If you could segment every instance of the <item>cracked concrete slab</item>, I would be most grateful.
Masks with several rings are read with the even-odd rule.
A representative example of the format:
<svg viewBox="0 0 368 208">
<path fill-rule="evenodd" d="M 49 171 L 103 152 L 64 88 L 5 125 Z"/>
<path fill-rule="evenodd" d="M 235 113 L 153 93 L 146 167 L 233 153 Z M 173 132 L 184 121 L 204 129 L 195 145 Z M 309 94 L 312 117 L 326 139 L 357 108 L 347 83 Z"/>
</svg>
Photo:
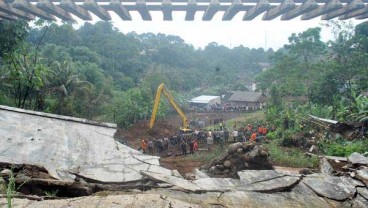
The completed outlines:
<svg viewBox="0 0 368 208">
<path fill-rule="evenodd" d="M 3 106 L 0 106 L 0 163 L 15 164 L 27 164 L 45 167 L 53 178 L 64 180 L 74 180 L 75 174 L 93 181 L 110 182 L 129 182 L 143 179 L 139 172 L 145 170 L 165 174 L 172 172 L 159 166 L 159 157 L 153 156 L 145 155 L 140 152 L 115 141 L 113 137 L 116 130 L 116 124 L 100 123 L 83 119 L 44 113 L 31 111 Z"/>
<path fill-rule="evenodd" d="M 336 177 L 320 174 L 314 174 L 303 178 L 302 182 L 310 188 L 319 195 L 322 196 L 332 199 L 341 201 L 349 198 L 353 198 L 356 192 L 356 189 L 354 185 L 350 184 L 348 184 L 343 180 L 338 177 Z"/>
</svg>

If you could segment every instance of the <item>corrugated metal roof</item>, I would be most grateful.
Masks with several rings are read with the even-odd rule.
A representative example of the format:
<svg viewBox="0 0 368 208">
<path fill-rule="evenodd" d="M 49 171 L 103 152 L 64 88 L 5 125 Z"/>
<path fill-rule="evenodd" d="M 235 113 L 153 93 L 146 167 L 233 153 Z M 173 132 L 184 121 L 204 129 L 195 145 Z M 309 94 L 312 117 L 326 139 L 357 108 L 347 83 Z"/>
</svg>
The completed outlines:
<svg viewBox="0 0 368 208">
<path fill-rule="evenodd" d="M 197 97 L 196 97 L 190 100 L 191 103 L 200 103 L 204 104 L 209 103 L 211 100 L 216 99 L 221 97 L 219 96 L 212 96 L 206 95 L 202 95 Z"/>
<path fill-rule="evenodd" d="M 65 180 L 73 180 L 75 174 L 97 181 L 108 182 L 127 182 L 141 180 L 140 170 L 146 170 L 168 174 L 172 171 L 159 166 L 159 157 L 147 155 L 122 144 L 114 140 L 113 136 L 116 130 L 112 125 L 94 125 L 90 123 L 86 123 L 79 119 L 75 118 L 43 113 L 39 112 L 27 111 L 20 109 L 0 106 L 0 162 L 9 163 L 38 165 L 46 168 L 53 177 Z"/>
<path fill-rule="evenodd" d="M 260 99 L 262 95 L 262 92 L 243 91 L 234 91 L 232 95 L 230 96 L 229 101 L 244 102 L 258 102 Z"/>
</svg>

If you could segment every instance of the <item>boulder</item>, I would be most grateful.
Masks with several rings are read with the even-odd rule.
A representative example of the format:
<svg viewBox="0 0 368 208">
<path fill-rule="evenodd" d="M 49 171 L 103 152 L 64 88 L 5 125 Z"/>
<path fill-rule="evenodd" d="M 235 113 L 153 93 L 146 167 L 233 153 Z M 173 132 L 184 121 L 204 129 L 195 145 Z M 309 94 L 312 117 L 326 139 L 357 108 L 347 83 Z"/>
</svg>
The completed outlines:
<svg viewBox="0 0 368 208">
<path fill-rule="evenodd" d="M 208 165 L 201 166 L 203 169 L 208 170 L 209 175 L 213 177 L 227 177 L 236 178 L 238 177 L 237 172 L 239 171 L 248 169 L 253 170 L 268 170 L 273 169 L 272 165 L 269 160 L 269 154 L 268 149 L 256 143 L 252 142 L 247 142 L 243 143 L 236 143 L 229 145 L 227 153 L 215 159 Z"/>
<path fill-rule="evenodd" d="M 226 160 L 223 164 L 224 167 L 229 168 L 230 168 L 232 164 L 231 163 L 229 160 Z"/>
<path fill-rule="evenodd" d="M 234 143 L 229 145 L 228 148 L 228 154 L 230 154 L 235 153 L 238 149 L 242 147 L 242 143 L 238 142 L 239 143 Z"/>
<path fill-rule="evenodd" d="M 356 152 L 352 153 L 348 158 L 349 162 L 350 162 L 355 165 L 368 165 L 368 158 Z"/>
</svg>

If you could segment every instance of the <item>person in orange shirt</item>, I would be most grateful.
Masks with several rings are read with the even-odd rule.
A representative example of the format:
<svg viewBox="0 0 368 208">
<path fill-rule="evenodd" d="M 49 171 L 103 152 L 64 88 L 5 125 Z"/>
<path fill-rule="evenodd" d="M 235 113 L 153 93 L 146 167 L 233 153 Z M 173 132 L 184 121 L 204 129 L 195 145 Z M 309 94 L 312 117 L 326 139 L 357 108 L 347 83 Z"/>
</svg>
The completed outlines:
<svg viewBox="0 0 368 208">
<path fill-rule="evenodd" d="M 252 135 L 251 134 L 251 139 L 249 140 L 253 141 L 256 141 L 257 135 L 256 131 L 255 133 L 254 131 Z"/>
<path fill-rule="evenodd" d="M 140 145 L 143 152 L 144 153 L 146 153 L 147 148 L 147 144 L 145 140 L 143 139 L 142 138 Z"/>
</svg>

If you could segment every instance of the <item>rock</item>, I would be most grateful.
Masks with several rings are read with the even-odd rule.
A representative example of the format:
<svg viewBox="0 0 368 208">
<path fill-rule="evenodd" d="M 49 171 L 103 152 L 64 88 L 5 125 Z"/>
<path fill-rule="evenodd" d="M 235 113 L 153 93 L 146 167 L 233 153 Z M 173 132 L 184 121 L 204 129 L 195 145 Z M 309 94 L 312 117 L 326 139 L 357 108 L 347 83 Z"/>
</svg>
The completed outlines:
<svg viewBox="0 0 368 208">
<path fill-rule="evenodd" d="M 237 153 L 241 154 L 243 151 L 243 149 L 242 148 L 238 148 L 237 151 Z"/>
<path fill-rule="evenodd" d="M 209 191 L 220 191 L 218 192 L 230 191 L 238 187 L 239 183 L 239 180 L 228 178 L 204 178 L 202 179 L 194 180 L 193 183 L 194 184 L 199 187 L 204 191 L 208 192 Z"/>
<path fill-rule="evenodd" d="M 228 154 L 231 154 L 236 152 L 238 148 L 241 148 L 242 147 L 242 143 L 238 142 L 239 143 L 234 143 L 229 145 L 228 148 Z"/>
<path fill-rule="evenodd" d="M 209 176 L 204 172 L 196 168 L 197 169 L 194 169 L 195 178 L 198 179 L 205 178 L 209 178 Z"/>
<path fill-rule="evenodd" d="M 179 170 L 172 170 L 171 173 L 171 175 L 176 177 L 183 178 L 183 176 L 177 171 Z"/>
<path fill-rule="evenodd" d="M 301 169 L 299 172 L 299 173 L 303 175 L 309 175 L 313 173 L 310 169 L 306 168 Z"/>
<path fill-rule="evenodd" d="M 244 190 L 260 192 L 268 193 L 289 190 L 296 184 L 300 181 L 300 177 L 292 176 L 282 176 L 284 177 L 279 177 L 267 180 L 261 181 L 256 182 L 245 186 Z M 244 189 L 239 189 L 242 190 Z"/>
<path fill-rule="evenodd" d="M 368 208 L 368 201 L 364 198 L 363 197 L 358 195 L 353 201 L 352 206 L 350 207 L 355 208 Z"/>
<path fill-rule="evenodd" d="M 356 152 L 352 153 L 348 158 L 348 159 L 352 164 L 357 165 L 368 165 L 368 158 Z"/>
<path fill-rule="evenodd" d="M 357 187 L 357 192 L 363 197 L 367 200 L 368 200 L 368 190 L 365 186 L 365 188 L 361 187 Z"/>
<path fill-rule="evenodd" d="M 334 170 L 332 166 L 330 164 L 325 157 L 321 157 L 323 158 L 320 161 L 320 169 L 322 174 L 331 175 L 332 175 L 332 174 Z"/>
<path fill-rule="evenodd" d="M 354 177 L 360 180 L 368 186 L 368 168 L 360 170 L 358 170 L 356 172 L 356 176 Z"/>
<path fill-rule="evenodd" d="M 222 173 L 225 175 L 229 173 L 231 171 L 229 169 L 225 169 Z"/>
<path fill-rule="evenodd" d="M 316 196 L 315 192 L 303 183 L 299 183 L 297 184 L 293 187 L 291 191 L 295 193 L 301 194 L 304 195 L 314 195 Z"/>
<path fill-rule="evenodd" d="M 11 170 L 9 169 L 5 169 L 0 172 L 0 176 L 5 177 L 6 177 L 10 176 L 11 172 Z"/>
<path fill-rule="evenodd" d="M 360 181 L 347 176 L 343 176 L 339 178 L 342 180 L 347 184 L 351 184 L 355 186 L 356 187 L 364 187 L 365 185 Z"/>
<path fill-rule="evenodd" d="M 207 170 L 211 177 L 226 177 L 237 178 L 237 172 L 243 170 L 249 169 L 254 170 L 262 170 L 273 169 L 271 162 L 269 160 L 269 153 L 267 148 L 261 146 L 255 143 L 250 142 L 246 143 L 236 143 L 229 145 L 228 151 L 227 155 L 219 157 L 220 158 L 214 159 L 210 164 L 212 165 L 205 165 L 201 167 Z M 230 169 L 229 173 L 228 171 L 224 172 L 225 169 Z M 239 153 L 238 149 L 242 149 L 241 153 Z M 214 166 L 217 168 L 210 168 Z"/>
<path fill-rule="evenodd" d="M 332 199 L 342 201 L 342 200 L 346 200 L 348 198 L 352 198 L 356 192 L 355 186 L 350 184 L 347 184 L 342 180 L 338 177 L 331 176 L 320 174 L 314 174 L 303 178 L 302 182 L 310 188 L 319 195 L 322 196 Z"/>
<path fill-rule="evenodd" d="M 229 168 L 231 167 L 232 163 L 228 160 L 226 160 L 223 164 L 224 167 Z"/>
<path fill-rule="evenodd" d="M 170 207 L 175 208 L 179 207 L 188 208 L 190 207 L 197 208 L 201 206 L 194 204 L 179 200 L 168 197 L 160 194 L 153 194 L 137 194 L 115 195 L 110 195 L 102 197 L 100 196 L 94 196 L 75 198 L 68 199 L 50 200 L 38 201 L 22 199 L 13 199 L 13 207 L 24 207 L 37 208 L 60 207 L 147 207 L 145 208 L 154 207 Z M 6 198 L 0 200 L 0 204 L 6 204 Z"/>
<path fill-rule="evenodd" d="M 318 147 L 316 145 L 312 145 L 309 150 L 310 153 L 317 153 L 318 151 Z"/>
<path fill-rule="evenodd" d="M 181 189 L 182 189 L 194 192 L 202 190 L 200 188 L 189 181 L 186 180 L 181 178 L 176 177 L 169 175 L 165 175 L 157 173 L 155 173 L 147 171 L 141 171 L 142 176 L 144 176 L 154 180 L 171 184 Z"/>
<path fill-rule="evenodd" d="M 246 183 L 244 184 L 250 184 L 262 181 L 269 180 L 275 178 L 284 176 L 285 174 L 279 172 L 274 170 L 245 170 L 237 172 L 238 175 L 240 180 L 244 182 Z"/>
</svg>

